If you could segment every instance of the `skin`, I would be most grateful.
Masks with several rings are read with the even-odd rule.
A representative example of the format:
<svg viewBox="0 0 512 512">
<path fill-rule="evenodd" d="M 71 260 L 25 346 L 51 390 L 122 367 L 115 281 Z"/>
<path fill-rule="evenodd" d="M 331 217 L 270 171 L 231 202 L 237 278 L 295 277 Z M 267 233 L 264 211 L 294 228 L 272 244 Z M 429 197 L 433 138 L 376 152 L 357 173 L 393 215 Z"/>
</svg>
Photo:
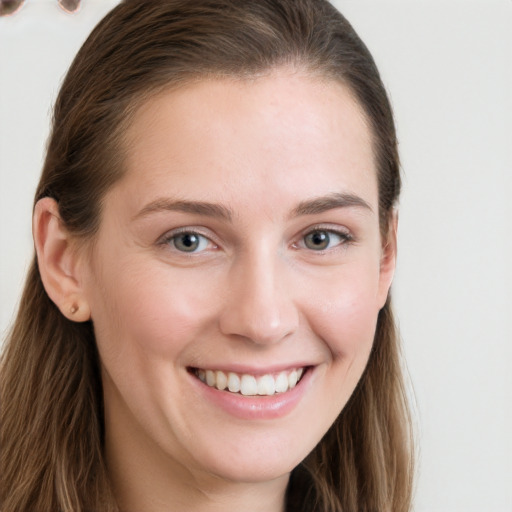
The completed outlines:
<svg viewBox="0 0 512 512">
<path fill-rule="evenodd" d="M 316 445 L 346 404 L 363 372 L 371 349 L 378 312 L 386 301 L 395 265 L 395 224 L 387 240 L 380 239 L 377 182 L 370 133 L 361 110 L 343 85 L 283 69 L 252 81 L 220 79 L 199 82 L 155 96 L 140 109 L 127 133 L 126 175 L 106 194 L 100 229 L 91 251 L 75 251 L 51 199 L 43 199 L 36 207 L 34 230 L 43 279 L 49 294 L 66 316 L 77 321 L 93 319 L 101 362 L 105 401 L 107 463 L 121 508 L 132 512 L 182 510 L 208 512 L 220 510 L 284 511 L 284 495 L 290 472 Z M 201 384 L 189 371 L 191 367 L 209 369 L 249 368 L 260 372 L 277 366 L 310 366 L 298 403 L 287 413 L 274 418 L 239 419 L 206 398 Z M 176 228 L 198 232 L 201 243 L 196 253 L 181 252 L 174 244 Z M 168 204 L 178 201 L 208 202 L 229 212 L 230 219 L 204 211 L 178 211 Z M 304 208 L 304 203 L 343 193 L 361 204 L 341 205 L 332 201 L 323 208 Z M 323 250 L 307 246 L 305 235 L 316 229 L 330 236 L 330 244 Z"/>
</svg>

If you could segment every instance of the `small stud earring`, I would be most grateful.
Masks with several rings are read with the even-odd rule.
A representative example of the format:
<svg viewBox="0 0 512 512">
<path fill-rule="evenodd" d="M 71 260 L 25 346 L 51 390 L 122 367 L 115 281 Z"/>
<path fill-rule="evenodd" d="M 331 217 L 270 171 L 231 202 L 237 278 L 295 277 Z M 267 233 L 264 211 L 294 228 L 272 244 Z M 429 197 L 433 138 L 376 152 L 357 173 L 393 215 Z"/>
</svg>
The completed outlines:
<svg viewBox="0 0 512 512">
<path fill-rule="evenodd" d="M 73 304 L 70 309 L 70 314 L 74 315 L 79 309 L 79 308 L 80 307 L 75 304 Z"/>
</svg>

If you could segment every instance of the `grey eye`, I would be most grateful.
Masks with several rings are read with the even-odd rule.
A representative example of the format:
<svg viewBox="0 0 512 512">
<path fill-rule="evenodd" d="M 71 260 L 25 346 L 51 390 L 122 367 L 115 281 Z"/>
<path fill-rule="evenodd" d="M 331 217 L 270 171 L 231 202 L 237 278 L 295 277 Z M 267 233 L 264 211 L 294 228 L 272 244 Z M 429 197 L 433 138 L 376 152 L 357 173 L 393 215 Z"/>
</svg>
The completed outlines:
<svg viewBox="0 0 512 512">
<path fill-rule="evenodd" d="M 347 237 L 341 234 L 336 233 L 332 231 L 324 230 L 316 230 L 307 234 L 304 238 L 304 245 L 309 249 L 316 251 L 320 251 L 339 245 L 345 241 Z"/>
<path fill-rule="evenodd" d="M 193 232 L 185 232 L 179 234 L 172 237 L 171 241 L 175 248 L 180 251 L 189 253 L 194 252 L 198 252 L 204 250 L 208 245 L 208 241 L 205 237 Z"/>
</svg>

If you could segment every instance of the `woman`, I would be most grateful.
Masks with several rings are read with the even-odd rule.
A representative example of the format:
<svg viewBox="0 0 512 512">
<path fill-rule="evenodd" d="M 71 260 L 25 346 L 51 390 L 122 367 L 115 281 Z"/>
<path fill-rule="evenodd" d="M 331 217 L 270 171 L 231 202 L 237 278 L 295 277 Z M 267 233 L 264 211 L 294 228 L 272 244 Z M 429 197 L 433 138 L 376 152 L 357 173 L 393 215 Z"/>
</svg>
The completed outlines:
<svg viewBox="0 0 512 512">
<path fill-rule="evenodd" d="M 30 271 L 17 318 L 2 359 L 2 511 L 143 511 L 176 510 L 407 511 L 411 503 L 412 459 L 409 420 L 389 293 L 396 261 L 396 204 L 401 184 L 392 112 L 371 55 L 344 18 L 328 2 L 315 0 L 175 0 L 164 2 L 125 0 L 98 25 L 75 58 L 56 102 L 51 138 L 34 208 L 35 261 Z"/>
</svg>

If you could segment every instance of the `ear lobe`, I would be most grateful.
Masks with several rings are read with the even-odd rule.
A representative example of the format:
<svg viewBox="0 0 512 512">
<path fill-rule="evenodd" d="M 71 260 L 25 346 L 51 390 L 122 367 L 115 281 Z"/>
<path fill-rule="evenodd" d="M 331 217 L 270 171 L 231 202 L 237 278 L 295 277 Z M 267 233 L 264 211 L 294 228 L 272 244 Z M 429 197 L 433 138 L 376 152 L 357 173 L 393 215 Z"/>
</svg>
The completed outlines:
<svg viewBox="0 0 512 512">
<path fill-rule="evenodd" d="M 390 216 L 388 229 L 386 238 L 383 243 L 380 265 L 379 291 L 380 307 L 382 308 L 386 302 L 393 279 L 396 267 L 397 249 L 398 211 L 394 211 Z"/>
<path fill-rule="evenodd" d="M 35 207 L 33 218 L 33 233 L 39 269 L 43 284 L 48 295 L 64 316 L 73 321 L 82 322 L 90 319 L 90 311 L 89 306 L 83 295 L 78 274 L 77 255 L 71 242 L 71 238 L 60 217 L 57 203 L 54 199 L 46 197 L 38 201 Z"/>
</svg>

